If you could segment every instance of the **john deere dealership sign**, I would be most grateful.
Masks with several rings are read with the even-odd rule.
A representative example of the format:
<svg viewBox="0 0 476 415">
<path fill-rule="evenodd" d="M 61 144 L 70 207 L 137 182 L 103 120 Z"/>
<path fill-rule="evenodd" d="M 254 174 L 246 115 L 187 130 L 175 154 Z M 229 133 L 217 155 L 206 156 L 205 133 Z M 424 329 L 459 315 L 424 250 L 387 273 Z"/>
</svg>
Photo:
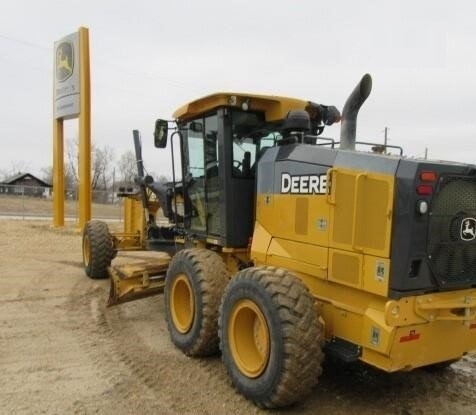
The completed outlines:
<svg viewBox="0 0 476 415">
<path fill-rule="evenodd" d="M 80 110 L 80 91 L 79 56 L 79 38 L 78 33 L 73 33 L 56 42 L 54 48 L 55 48 L 54 95 L 54 115 L 55 119 L 62 118 L 78 117 Z"/>
</svg>

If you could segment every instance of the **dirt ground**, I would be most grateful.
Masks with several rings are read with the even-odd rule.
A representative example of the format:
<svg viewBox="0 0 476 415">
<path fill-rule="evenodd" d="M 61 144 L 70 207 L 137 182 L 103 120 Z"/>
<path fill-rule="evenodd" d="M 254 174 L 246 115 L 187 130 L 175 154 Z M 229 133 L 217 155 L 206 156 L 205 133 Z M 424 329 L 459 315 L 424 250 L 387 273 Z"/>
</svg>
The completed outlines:
<svg viewBox="0 0 476 415">
<path fill-rule="evenodd" d="M 235 391 L 229 381 L 219 357 L 204 359 L 188 358 L 174 348 L 169 339 L 164 318 L 162 295 L 110 308 L 105 307 L 108 291 L 108 281 L 89 280 L 84 274 L 81 262 L 81 237 L 71 229 L 53 230 L 47 222 L 0 220 L 0 254 L 2 270 L 0 277 L 0 414 L 13 414 L 259 414 L 269 412 L 257 408 Z M 471 354 L 439 374 L 418 370 L 408 373 L 386 374 L 360 364 L 346 365 L 333 361 L 326 361 L 319 385 L 308 399 L 288 409 L 279 411 L 286 414 L 419 414 L 476 414 L 476 354 Z M 127 261 L 136 258 L 138 254 L 118 255 Z"/>
</svg>

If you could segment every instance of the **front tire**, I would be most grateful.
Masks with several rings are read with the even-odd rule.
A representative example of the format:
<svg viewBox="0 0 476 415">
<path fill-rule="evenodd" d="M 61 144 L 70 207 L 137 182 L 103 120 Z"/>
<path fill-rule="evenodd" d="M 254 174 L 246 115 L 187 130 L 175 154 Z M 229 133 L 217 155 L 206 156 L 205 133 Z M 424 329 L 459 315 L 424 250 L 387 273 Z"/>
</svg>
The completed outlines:
<svg viewBox="0 0 476 415">
<path fill-rule="evenodd" d="M 253 267 L 241 271 L 231 281 L 225 291 L 220 309 L 219 327 L 220 345 L 222 359 L 234 385 L 242 394 L 260 407 L 272 408 L 290 405 L 308 394 L 317 383 L 321 370 L 323 334 L 314 299 L 304 284 L 296 277 L 286 270 L 272 267 Z"/>
<path fill-rule="evenodd" d="M 187 355 L 194 356 L 207 356 L 215 354 L 218 350 L 218 316 L 220 300 L 229 278 L 225 264 L 219 254 L 207 249 L 190 248 L 180 251 L 173 257 L 167 272 L 164 295 L 165 301 L 165 311 L 168 328 L 172 342 Z"/>
<path fill-rule="evenodd" d="M 91 278 L 96 279 L 108 278 L 108 273 L 107 269 L 115 255 L 112 237 L 109 232 L 107 224 L 101 221 L 97 221 L 89 221 L 85 226 L 83 232 L 82 246 L 83 258 L 83 262 L 86 274 Z"/>
</svg>

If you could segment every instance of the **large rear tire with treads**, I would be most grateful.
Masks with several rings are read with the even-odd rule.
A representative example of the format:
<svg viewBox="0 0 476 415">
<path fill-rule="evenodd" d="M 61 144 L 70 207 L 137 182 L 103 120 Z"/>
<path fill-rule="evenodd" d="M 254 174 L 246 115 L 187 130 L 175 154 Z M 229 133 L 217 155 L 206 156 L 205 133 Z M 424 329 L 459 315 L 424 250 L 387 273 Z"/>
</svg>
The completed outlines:
<svg viewBox="0 0 476 415">
<path fill-rule="evenodd" d="M 308 394 L 316 384 L 321 371 L 323 333 L 314 299 L 305 285 L 294 275 L 283 269 L 271 267 L 253 267 L 241 271 L 231 280 L 224 293 L 220 310 L 219 326 L 220 346 L 223 361 L 235 387 L 246 397 L 261 407 L 269 408 L 280 407 L 292 404 Z"/>
</svg>

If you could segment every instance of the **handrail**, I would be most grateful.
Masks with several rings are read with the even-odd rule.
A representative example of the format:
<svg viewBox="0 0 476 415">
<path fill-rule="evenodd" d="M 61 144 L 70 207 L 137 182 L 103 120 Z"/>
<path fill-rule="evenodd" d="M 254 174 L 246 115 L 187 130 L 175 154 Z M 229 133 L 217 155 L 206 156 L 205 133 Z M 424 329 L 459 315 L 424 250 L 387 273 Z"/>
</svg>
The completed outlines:
<svg viewBox="0 0 476 415">
<path fill-rule="evenodd" d="M 352 234 L 352 249 L 357 251 L 361 251 L 364 249 L 357 246 L 355 241 L 356 237 L 358 212 L 357 206 L 358 198 L 360 193 L 359 189 L 361 181 L 367 177 L 367 173 L 364 172 L 357 175 L 355 179 L 354 199 L 353 202 L 353 211 Z"/>
<path fill-rule="evenodd" d="M 329 168 L 326 173 L 327 193 L 327 203 L 334 206 L 336 203 L 335 198 L 332 197 L 333 192 L 333 188 L 335 188 L 335 177 L 334 172 L 338 172 L 336 168 Z M 334 184 L 333 182 L 334 179 Z M 335 191 L 334 194 L 335 196 Z"/>
</svg>

